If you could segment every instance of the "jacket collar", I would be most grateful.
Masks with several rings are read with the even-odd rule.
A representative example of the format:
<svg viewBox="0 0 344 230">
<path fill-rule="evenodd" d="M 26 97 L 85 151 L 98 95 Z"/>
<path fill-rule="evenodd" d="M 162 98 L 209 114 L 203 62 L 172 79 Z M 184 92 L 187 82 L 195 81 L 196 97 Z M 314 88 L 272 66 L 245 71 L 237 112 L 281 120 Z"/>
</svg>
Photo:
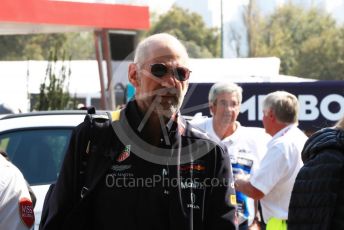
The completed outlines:
<svg viewBox="0 0 344 230">
<path fill-rule="evenodd" d="M 302 160 L 305 162 L 311 159 L 316 155 L 319 154 L 322 150 L 327 149 L 337 149 L 344 153 L 344 130 L 337 129 L 331 128 L 325 128 L 318 131 L 311 136 L 307 141 L 304 146 L 304 148 L 302 152 Z"/>
</svg>

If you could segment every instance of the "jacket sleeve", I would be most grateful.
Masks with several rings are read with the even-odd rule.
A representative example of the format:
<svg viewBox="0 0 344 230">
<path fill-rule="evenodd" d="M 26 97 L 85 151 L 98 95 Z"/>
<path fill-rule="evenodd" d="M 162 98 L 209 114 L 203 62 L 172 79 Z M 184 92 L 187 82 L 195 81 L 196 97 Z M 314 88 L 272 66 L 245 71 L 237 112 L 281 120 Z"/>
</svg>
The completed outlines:
<svg viewBox="0 0 344 230">
<path fill-rule="evenodd" d="M 236 213 L 236 198 L 234 186 L 234 182 L 231 165 L 230 161 L 229 156 L 225 150 L 221 146 L 216 146 L 215 151 L 213 156 L 215 156 L 214 162 L 215 164 L 214 173 L 211 185 L 210 202 L 210 210 L 207 211 L 207 215 L 209 215 L 207 223 L 207 229 L 227 230 L 232 229 L 238 229 L 238 223 Z"/>
<path fill-rule="evenodd" d="M 46 208 L 47 210 L 46 216 L 43 223 L 42 221 L 39 229 L 46 230 L 55 230 L 61 229 L 67 215 L 72 209 L 76 205 L 80 198 L 80 178 L 79 176 L 80 164 L 81 158 L 80 160 L 81 153 L 85 153 L 87 145 L 87 134 L 85 131 L 85 123 L 82 123 L 73 130 L 70 142 L 61 168 L 60 173 L 54 187 L 51 192 L 50 196 L 45 203 L 46 207 L 43 208 L 43 213 Z"/>
</svg>

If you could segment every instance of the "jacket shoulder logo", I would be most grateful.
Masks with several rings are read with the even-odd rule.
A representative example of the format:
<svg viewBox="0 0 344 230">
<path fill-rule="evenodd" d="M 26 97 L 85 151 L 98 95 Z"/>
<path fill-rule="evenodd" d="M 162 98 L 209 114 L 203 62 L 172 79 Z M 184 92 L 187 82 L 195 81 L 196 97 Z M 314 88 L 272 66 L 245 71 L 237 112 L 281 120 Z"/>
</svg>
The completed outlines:
<svg viewBox="0 0 344 230">
<path fill-rule="evenodd" d="M 33 207 L 32 202 L 30 199 L 26 198 L 21 198 L 19 202 L 19 211 L 20 217 L 23 223 L 29 228 L 30 228 L 33 226 L 35 218 L 34 215 Z"/>
<path fill-rule="evenodd" d="M 118 156 L 116 160 L 118 161 L 116 162 L 121 162 L 127 159 L 130 155 L 130 149 L 131 145 L 126 145 L 124 149 L 120 155 Z"/>
</svg>

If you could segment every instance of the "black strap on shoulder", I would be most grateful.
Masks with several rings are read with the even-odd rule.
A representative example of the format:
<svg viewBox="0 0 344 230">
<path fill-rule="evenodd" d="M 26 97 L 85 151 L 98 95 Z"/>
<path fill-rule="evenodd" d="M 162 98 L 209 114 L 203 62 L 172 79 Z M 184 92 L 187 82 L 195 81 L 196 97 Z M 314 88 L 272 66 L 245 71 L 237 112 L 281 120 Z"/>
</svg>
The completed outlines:
<svg viewBox="0 0 344 230">
<path fill-rule="evenodd" d="M 95 114 L 96 112 L 95 107 L 91 106 L 93 107 L 88 107 L 87 110 L 87 114 Z"/>
<path fill-rule="evenodd" d="M 100 147 L 99 143 L 106 139 L 107 131 L 111 125 L 112 118 L 110 112 L 96 112 L 95 108 L 91 106 L 87 111 L 84 121 L 88 128 L 88 139 L 86 148 L 84 154 L 81 154 L 80 173 L 80 187 L 81 189 L 80 194 L 80 198 L 83 198 L 86 193 L 87 193 L 89 189 L 86 185 L 86 177 L 90 154 L 97 152 Z"/>
<path fill-rule="evenodd" d="M 262 202 L 258 201 L 258 209 L 259 217 L 261 224 L 265 224 L 263 216 L 262 208 L 261 203 Z"/>
</svg>

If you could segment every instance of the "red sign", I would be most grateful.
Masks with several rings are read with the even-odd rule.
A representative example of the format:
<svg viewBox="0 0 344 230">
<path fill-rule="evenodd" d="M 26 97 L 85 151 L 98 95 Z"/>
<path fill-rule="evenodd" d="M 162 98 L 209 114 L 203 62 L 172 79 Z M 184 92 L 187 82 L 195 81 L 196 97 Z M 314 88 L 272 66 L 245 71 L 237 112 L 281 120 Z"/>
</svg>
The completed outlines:
<svg viewBox="0 0 344 230">
<path fill-rule="evenodd" d="M 31 228 L 34 223 L 35 219 L 34 214 L 32 202 L 30 199 L 26 198 L 22 198 L 19 202 L 19 214 L 21 219 L 25 225 L 29 228 Z"/>
<path fill-rule="evenodd" d="M 114 29 L 136 30 L 149 29 L 149 10 L 147 6 L 139 6 L 119 4 L 89 3 L 82 2 L 62 1 L 40 0 L 1 0 L 0 15 L 0 25 L 4 23 L 15 23 L 17 26 L 19 22 L 22 26 L 37 25 L 51 25 L 49 26 L 59 25 L 89 28 Z"/>
</svg>

